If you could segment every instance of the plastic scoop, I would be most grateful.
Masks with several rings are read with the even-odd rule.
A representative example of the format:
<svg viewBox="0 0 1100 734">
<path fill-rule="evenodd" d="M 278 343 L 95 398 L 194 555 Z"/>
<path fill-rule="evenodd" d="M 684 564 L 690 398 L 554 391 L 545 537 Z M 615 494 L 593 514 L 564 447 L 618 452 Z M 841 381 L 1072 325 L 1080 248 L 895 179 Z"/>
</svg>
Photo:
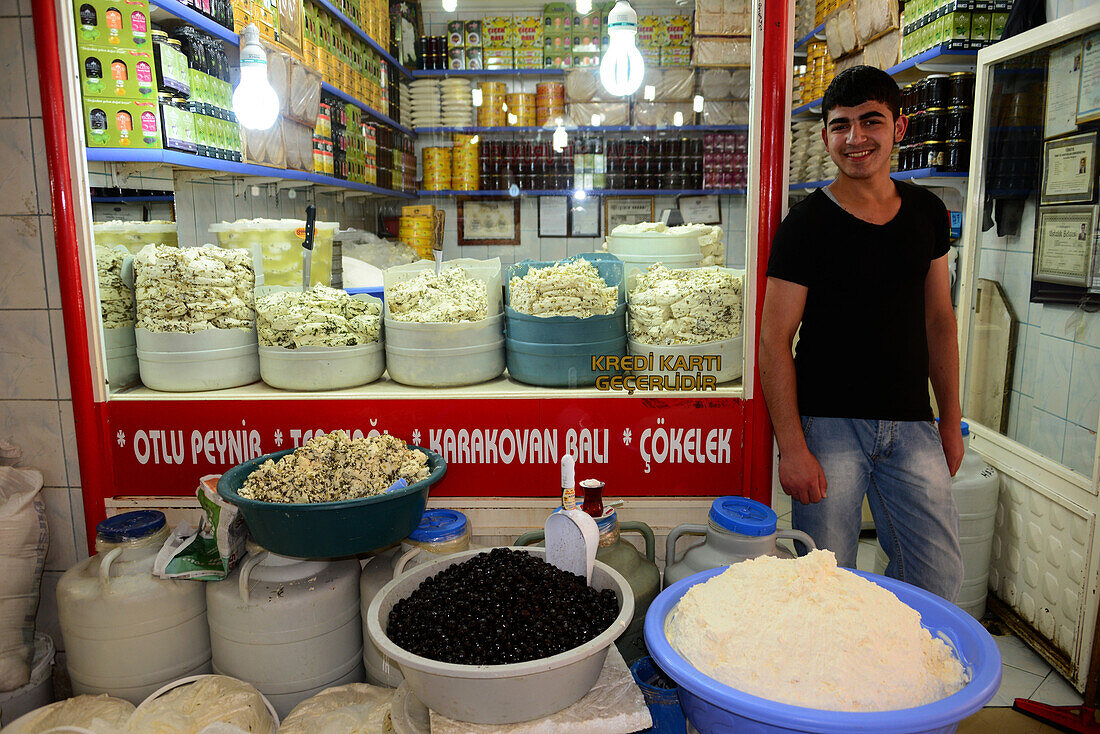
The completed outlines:
<svg viewBox="0 0 1100 734">
<path fill-rule="evenodd" d="M 595 520 L 584 511 L 577 508 L 574 483 L 574 459 L 569 455 L 564 455 L 561 462 L 562 507 L 549 516 L 544 527 L 546 561 L 562 570 L 582 576 L 589 583 L 599 542 L 599 533 Z"/>
</svg>

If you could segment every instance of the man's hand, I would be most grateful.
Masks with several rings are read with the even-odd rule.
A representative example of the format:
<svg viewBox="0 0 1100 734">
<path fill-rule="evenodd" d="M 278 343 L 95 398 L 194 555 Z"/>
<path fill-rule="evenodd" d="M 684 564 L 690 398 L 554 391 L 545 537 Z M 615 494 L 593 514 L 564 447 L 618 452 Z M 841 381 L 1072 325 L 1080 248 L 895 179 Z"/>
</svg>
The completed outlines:
<svg viewBox="0 0 1100 734">
<path fill-rule="evenodd" d="M 951 477 L 955 476 L 960 467 L 965 449 L 963 441 L 960 421 L 946 421 L 940 420 L 938 427 L 944 452 Z"/>
<path fill-rule="evenodd" d="M 825 498 L 827 485 L 826 478 L 820 464 L 809 450 L 787 454 L 781 454 L 779 465 L 779 479 L 782 487 L 786 493 L 803 504 L 816 503 Z"/>
</svg>

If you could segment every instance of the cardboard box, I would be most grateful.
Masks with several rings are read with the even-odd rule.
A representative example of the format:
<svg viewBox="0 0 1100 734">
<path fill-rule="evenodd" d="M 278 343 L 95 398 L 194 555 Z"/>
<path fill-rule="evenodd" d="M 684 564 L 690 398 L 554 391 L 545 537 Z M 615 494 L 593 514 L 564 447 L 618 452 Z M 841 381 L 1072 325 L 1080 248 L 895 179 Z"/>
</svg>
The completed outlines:
<svg viewBox="0 0 1100 734">
<path fill-rule="evenodd" d="M 470 20 L 465 22 L 465 46 L 468 48 L 476 48 L 483 46 L 482 23 L 480 20 Z"/>
<path fill-rule="evenodd" d="M 487 17 L 482 20 L 482 44 L 486 49 L 493 48 L 497 49 L 514 47 L 514 28 L 512 18 L 508 17 Z"/>
<path fill-rule="evenodd" d="M 664 29 L 664 35 L 662 39 L 662 47 L 666 47 L 685 48 L 690 49 L 693 34 L 692 29 L 692 22 L 691 18 L 684 16 L 670 16 L 666 21 Z M 732 13 L 728 14 L 732 17 Z"/>
<path fill-rule="evenodd" d="M 664 18 L 661 16 L 651 16 L 639 16 L 637 30 L 636 43 L 639 48 L 660 48 L 660 38 L 663 31 L 664 23 Z"/>
<path fill-rule="evenodd" d="M 572 56 L 572 68 L 598 67 L 602 58 L 599 53 L 574 53 Z"/>
<path fill-rule="evenodd" d="M 486 47 L 483 53 L 483 69 L 505 69 L 514 68 L 514 49 L 511 47 Z"/>
<path fill-rule="evenodd" d="M 691 48 L 667 47 L 660 49 L 660 66 L 675 67 L 681 67 L 690 66 L 691 62 Z"/>
<path fill-rule="evenodd" d="M 135 149 L 161 149 L 161 140 L 159 106 L 156 101 L 84 98 L 83 109 L 87 147 L 115 147 Z"/>
<path fill-rule="evenodd" d="M 572 36 L 565 34 L 556 34 L 544 34 L 543 50 L 545 54 L 552 54 L 557 55 L 570 53 L 572 49 Z"/>
<path fill-rule="evenodd" d="M 543 60 L 543 68 L 555 68 L 568 69 L 572 68 L 572 58 L 568 53 L 562 54 L 552 54 L 544 51 Z"/>
<path fill-rule="evenodd" d="M 695 66 L 712 67 L 724 67 L 747 66 L 750 61 L 750 52 L 751 37 L 740 37 L 720 38 L 696 36 L 693 42 L 693 62 Z"/>
<path fill-rule="evenodd" d="M 432 205 L 415 205 L 403 206 L 401 209 L 401 216 L 410 217 L 418 216 L 431 218 L 434 214 L 435 207 Z"/>
<path fill-rule="evenodd" d="M 86 97 L 100 98 L 157 100 L 157 93 L 153 56 L 150 50 L 125 49 L 116 47 L 91 47 L 78 48 L 82 94 Z"/>
<path fill-rule="evenodd" d="M 468 48 L 465 49 L 465 68 L 469 70 L 480 70 L 484 68 L 484 57 L 482 48 Z"/>
<path fill-rule="evenodd" d="M 465 47 L 465 23 L 460 20 L 448 21 L 447 28 L 447 41 L 448 47 L 452 49 L 457 48 Z"/>
<path fill-rule="evenodd" d="M 572 39 L 571 48 L 576 53 L 597 53 L 601 51 L 601 35 L 597 32 L 582 32 L 575 27 Z"/>
<path fill-rule="evenodd" d="M 77 25 L 77 46 L 92 45 L 123 48 L 146 49 L 152 48 L 149 33 L 149 6 L 147 0 L 74 0 L 74 18 Z"/>
<path fill-rule="evenodd" d="M 514 60 L 515 68 L 520 69 L 536 69 L 543 68 L 543 53 L 542 49 L 534 49 L 518 48 L 514 50 Z"/>
<path fill-rule="evenodd" d="M 561 2 L 555 2 L 544 5 L 543 18 L 544 33 L 570 33 L 572 23 L 574 8 L 571 3 Z"/>
<path fill-rule="evenodd" d="M 518 17 L 513 19 L 513 44 L 514 48 L 541 49 L 543 44 L 543 26 L 541 17 L 528 16 L 530 17 Z"/>
</svg>

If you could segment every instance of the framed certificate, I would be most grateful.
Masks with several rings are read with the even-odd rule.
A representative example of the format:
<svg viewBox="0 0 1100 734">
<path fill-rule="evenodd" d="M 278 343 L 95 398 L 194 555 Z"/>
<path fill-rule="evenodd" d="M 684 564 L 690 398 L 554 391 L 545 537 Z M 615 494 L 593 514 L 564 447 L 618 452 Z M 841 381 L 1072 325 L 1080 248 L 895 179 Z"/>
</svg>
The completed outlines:
<svg viewBox="0 0 1100 734">
<path fill-rule="evenodd" d="M 600 237 L 600 203 L 598 198 L 588 197 L 580 200 L 570 197 L 570 236 L 577 237 Z"/>
<path fill-rule="evenodd" d="M 1077 124 L 1100 119 L 1100 31 L 1087 36 L 1083 39 L 1077 100 L 1076 119 Z"/>
<path fill-rule="evenodd" d="M 1082 41 L 1078 39 L 1052 50 L 1049 57 L 1047 72 L 1047 92 L 1044 119 L 1044 138 L 1056 137 L 1077 131 L 1078 94 L 1082 53 Z"/>
<path fill-rule="evenodd" d="M 538 201 L 538 231 L 540 237 L 569 237 L 568 225 L 569 213 L 569 197 L 563 196 L 539 196 Z"/>
<path fill-rule="evenodd" d="M 715 195 L 689 196 L 682 195 L 677 198 L 677 204 L 684 222 L 698 224 L 721 224 L 721 213 L 719 197 Z"/>
<path fill-rule="evenodd" d="M 458 196 L 457 203 L 458 237 L 457 242 L 458 246 L 471 245 L 519 245 L 520 237 L 520 202 L 519 198 L 489 199 L 478 199 Z"/>
<path fill-rule="evenodd" d="M 1090 285 L 1093 247 L 1096 230 L 1096 206 L 1062 206 L 1040 208 L 1033 268 L 1033 280 L 1085 288 Z"/>
<path fill-rule="evenodd" d="M 1091 202 L 1094 198 L 1097 175 L 1096 166 L 1097 133 L 1092 132 L 1048 141 L 1044 144 L 1043 171 L 1040 205 Z"/>
<path fill-rule="evenodd" d="M 617 226 L 624 224 L 635 224 L 643 222 L 652 222 L 654 218 L 654 208 L 655 196 L 642 197 L 605 197 L 605 214 L 604 218 L 606 231 L 611 234 Z"/>
</svg>

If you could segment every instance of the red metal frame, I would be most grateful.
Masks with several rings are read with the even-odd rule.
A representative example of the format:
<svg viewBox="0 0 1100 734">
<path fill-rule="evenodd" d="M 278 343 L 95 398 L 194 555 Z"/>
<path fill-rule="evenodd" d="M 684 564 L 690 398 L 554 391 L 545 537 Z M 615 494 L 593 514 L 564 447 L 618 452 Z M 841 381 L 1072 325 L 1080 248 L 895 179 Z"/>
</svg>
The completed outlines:
<svg viewBox="0 0 1100 734">
<path fill-rule="evenodd" d="M 103 496 L 112 482 L 111 466 L 105 460 L 104 442 L 106 434 L 105 403 L 95 402 L 90 367 L 90 354 L 84 296 L 79 259 L 66 126 L 56 11 L 53 0 L 32 0 L 32 9 L 50 193 L 66 343 L 82 493 L 85 498 Z M 94 528 L 103 512 L 89 512 L 85 501 L 85 514 L 90 546 L 95 536 Z"/>
<path fill-rule="evenodd" d="M 766 283 L 766 269 L 772 239 L 779 225 L 787 194 L 785 183 L 786 162 L 784 152 L 788 132 L 787 119 L 790 46 L 788 40 L 789 0 L 760 0 L 764 12 L 761 79 L 760 171 L 755 282 L 755 312 L 756 334 L 760 329 Z M 745 415 L 744 480 L 743 494 L 770 505 L 772 486 L 773 440 L 772 426 L 763 396 L 757 359 L 752 373 L 753 399 L 746 401 Z"/>
</svg>

